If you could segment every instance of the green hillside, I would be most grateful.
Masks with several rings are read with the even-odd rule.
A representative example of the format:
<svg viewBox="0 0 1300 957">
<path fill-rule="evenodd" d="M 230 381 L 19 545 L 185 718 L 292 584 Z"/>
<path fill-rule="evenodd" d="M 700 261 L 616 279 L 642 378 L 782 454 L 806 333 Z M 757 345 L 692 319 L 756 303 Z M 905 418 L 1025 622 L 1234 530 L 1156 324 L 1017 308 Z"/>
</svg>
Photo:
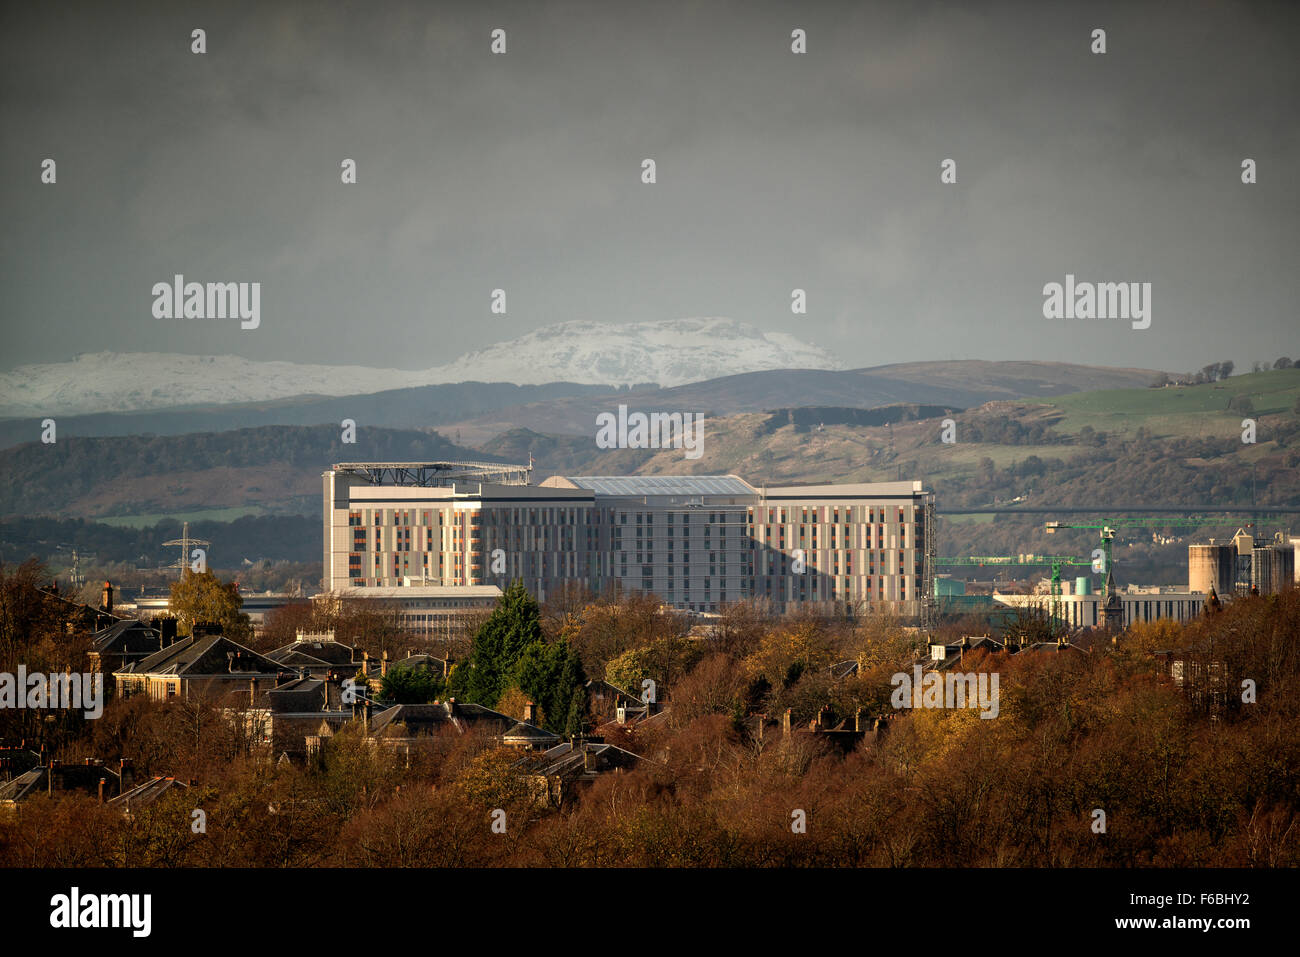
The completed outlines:
<svg viewBox="0 0 1300 957">
<path fill-rule="evenodd" d="M 1123 432 L 1145 427 L 1156 436 L 1207 434 L 1212 431 L 1237 429 L 1244 415 L 1228 407 L 1233 398 L 1248 397 L 1253 404 L 1255 416 L 1293 415 L 1300 396 L 1300 368 L 1241 375 L 1217 382 L 1191 386 L 1083 392 L 1041 401 L 1042 405 L 1061 410 L 1066 415 L 1057 425 L 1057 431 L 1074 434 L 1087 425 L 1097 430 Z"/>
</svg>

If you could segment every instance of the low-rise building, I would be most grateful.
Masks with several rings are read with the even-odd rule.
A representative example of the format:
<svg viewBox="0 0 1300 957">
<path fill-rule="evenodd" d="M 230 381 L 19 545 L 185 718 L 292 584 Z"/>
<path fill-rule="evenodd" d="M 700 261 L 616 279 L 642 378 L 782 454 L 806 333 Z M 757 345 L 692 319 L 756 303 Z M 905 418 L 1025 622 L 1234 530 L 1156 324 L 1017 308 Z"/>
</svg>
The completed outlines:
<svg viewBox="0 0 1300 957">
<path fill-rule="evenodd" d="M 188 789 L 190 785 L 171 776 L 156 776 L 123 792 L 106 802 L 106 806 L 116 808 L 129 817 L 132 813 L 152 804 L 165 795 L 179 791 Z"/>
<path fill-rule="evenodd" d="M 1208 595 L 1203 593 L 1160 589 L 1138 590 L 1130 586 L 1130 590 L 1117 592 L 1116 597 L 1120 606 L 1121 622 L 1123 628 L 1138 622 L 1147 622 L 1161 619 L 1188 620 L 1200 615 Z M 1069 628 L 1101 627 L 1104 623 L 1104 596 L 1096 593 L 1070 594 L 1069 583 L 1064 583 L 1065 594 L 1056 597 L 1062 622 Z M 1010 608 L 1027 610 L 1036 609 L 1050 615 L 1053 602 L 1051 596 L 1040 593 L 1023 595 L 994 592 L 994 602 Z"/>
<path fill-rule="evenodd" d="M 638 755 L 599 740 L 579 740 L 564 742 L 521 758 L 514 766 L 516 771 L 528 781 L 538 804 L 544 807 L 561 807 L 573 799 L 579 788 L 594 781 L 602 774 L 619 772 L 635 768 L 643 759 Z"/>
<path fill-rule="evenodd" d="M 13 812 L 18 804 L 42 793 L 54 796 L 70 793 L 80 793 L 97 797 L 102 801 L 118 795 L 134 786 L 134 769 L 130 759 L 120 759 L 115 765 L 107 765 L 98 759 L 87 758 L 82 764 L 66 763 L 51 759 L 47 764 L 38 765 L 0 785 L 0 813 Z"/>
<path fill-rule="evenodd" d="M 220 634 L 201 634 L 180 639 L 167 647 L 114 673 L 114 677 L 119 693 L 125 697 L 144 693 L 157 700 L 202 697 L 212 700 L 236 692 L 247 694 L 249 707 L 256 707 L 261 696 L 279 683 L 294 677 L 293 673 L 276 662 Z"/>
</svg>

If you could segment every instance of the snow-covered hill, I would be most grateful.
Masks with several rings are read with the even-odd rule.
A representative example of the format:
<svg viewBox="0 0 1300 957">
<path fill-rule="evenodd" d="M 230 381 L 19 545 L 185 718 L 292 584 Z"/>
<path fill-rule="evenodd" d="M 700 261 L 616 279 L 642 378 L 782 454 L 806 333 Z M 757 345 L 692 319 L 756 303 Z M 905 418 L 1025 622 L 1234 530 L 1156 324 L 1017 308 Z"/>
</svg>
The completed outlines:
<svg viewBox="0 0 1300 957">
<path fill-rule="evenodd" d="M 588 384 L 656 383 L 672 387 L 738 373 L 787 368 L 843 368 L 833 355 L 784 333 L 765 333 L 748 323 L 722 318 L 694 318 L 625 324 L 573 321 L 548 326 L 511 341 L 501 342 L 467 354 L 444 366 L 417 371 L 250 360 L 239 357 L 140 353 L 85 353 L 68 362 L 25 366 L 0 374 L 0 416 L 78 414 L 271 400 L 309 394 L 336 396 L 463 381 L 500 381 L 526 385 L 565 381 Z"/>
</svg>

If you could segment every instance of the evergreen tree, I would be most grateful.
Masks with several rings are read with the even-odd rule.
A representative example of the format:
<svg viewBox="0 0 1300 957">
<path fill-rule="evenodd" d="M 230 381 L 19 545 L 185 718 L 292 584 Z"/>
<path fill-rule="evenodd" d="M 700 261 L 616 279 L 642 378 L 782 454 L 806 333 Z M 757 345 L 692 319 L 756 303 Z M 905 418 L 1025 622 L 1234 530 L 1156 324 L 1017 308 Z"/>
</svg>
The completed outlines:
<svg viewBox="0 0 1300 957">
<path fill-rule="evenodd" d="M 435 701 L 443 689 L 441 677 L 428 669 L 416 669 L 404 667 L 393 667 L 381 678 L 381 690 L 380 695 L 385 702 L 392 704 L 422 704 Z"/>
<path fill-rule="evenodd" d="M 513 669 L 513 676 L 520 689 L 541 706 L 547 730 L 557 733 L 569 733 L 575 696 L 582 700 L 579 716 L 585 713 L 585 677 L 580 656 L 562 639 L 550 644 L 540 641 L 526 649 Z"/>
<path fill-rule="evenodd" d="M 529 647 L 543 642 L 538 604 L 519 581 L 514 581 L 506 588 L 491 615 L 475 635 L 468 674 L 455 674 L 452 689 L 464 688 L 466 699 L 492 708 L 507 689 L 514 666 Z"/>
</svg>

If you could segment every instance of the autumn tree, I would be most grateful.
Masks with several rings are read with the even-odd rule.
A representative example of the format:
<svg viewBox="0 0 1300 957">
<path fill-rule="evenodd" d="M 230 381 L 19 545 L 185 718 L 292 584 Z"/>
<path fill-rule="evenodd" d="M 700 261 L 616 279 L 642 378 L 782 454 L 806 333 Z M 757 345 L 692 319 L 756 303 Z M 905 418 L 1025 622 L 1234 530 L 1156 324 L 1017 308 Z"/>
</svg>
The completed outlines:
<svg viewBox="0 0 1300 957">
<path fill-rule="evenodd" d="M 659 639 L 685 636 L 690 629 L 685 616 L 673 611 L 662 611 L 660 601 L 653 595 L 634 592 L 611 599 L 591 602 L 566 615 L 559 634 L 580 656 L 584 670 L 591 675 L 602 674 L 611 660 L 632 649 L 646 646 Z"/>
<path fill-rule="evenodd" d="M 663 694 L 705 654 L 702 644 L 682 636 L 669 636 L 655 641 L 643 647 L 631 649 L 609 663 L 605 672 L 605 680 L 617 687 L 637 696 L 641 696 L 644 679 L 651 679 L 657 684 L 657 694 Z"/>
<path fill-rule="evenodd" d="M 186 567 L 181 578 L 172 583 L 169 607 L 178 622 L 178 635 L 190 635 L 197 622 L 215 622 L 221 626 L 223 634 L 235 641 L 246 642 L 251 636 L 252 631 L 249 616 L 241 611 L 243 602 L 235 582 L 222 583 L 210 570 L 198 574 Z"/>
<path fill-rule="evenodd" d="M 308 632 L 315 631 L 314 624 L 315 613 L 312 604 L 308 602 L 294 602 L 270 610 L 266 614 L 258 645 L 254 650 L 272 650 L 295 641 L 299 631 Z"/>
</svg>

